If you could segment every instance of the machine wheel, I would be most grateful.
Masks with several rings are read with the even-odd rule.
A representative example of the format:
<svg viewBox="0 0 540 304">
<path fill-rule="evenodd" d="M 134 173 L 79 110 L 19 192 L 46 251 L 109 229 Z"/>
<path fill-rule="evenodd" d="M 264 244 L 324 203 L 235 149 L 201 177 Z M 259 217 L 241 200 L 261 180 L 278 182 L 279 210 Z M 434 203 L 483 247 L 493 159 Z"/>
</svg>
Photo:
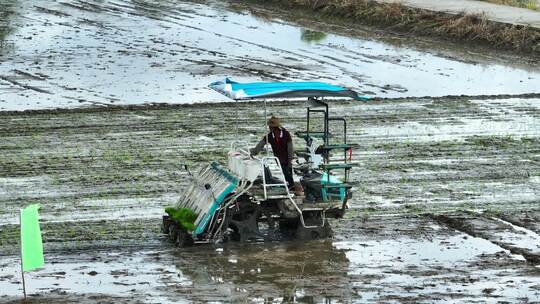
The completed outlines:
<svg viewBox="0 0 540 304">
<path fill-rule="evenodd" d="M 238 210 L 232 217 L 229 223 L 229 227 L 234 231 L 231 234 L 231 239 L 234 241 L 242 241 L 240 242 L 248 241 L 252 239 L 256 239 L 261 237 L 258 225 L 258 220 L 262 212 L 261 207 L 257 204 L 250 202 L 242 202 L 239 206 Z"/>
<path fill-rule="evenodd" d="M 161 228 L 161 232 L 164 234 L 168 234 L 169 232 L 169 228 L 172 223 L 172 221 L 169 216 L 165 215 L 164 214 Z"/>
<path fill-rule="evenodd" d="M 295 234 L 297 239 L 302 240 L 308 240 L 323 239 L 327 238 L 332 237 L 333 233 L 328 220 L 325 220 L 324 225 L 325 226 L 313 228 L 305 228 L 302 224 L 300 220 L 298 220 Z M 320 217 L 309 217 L 304 219 L 307 226 L 318 225 L 322 222 Z"/>
<path fill-rule="evenodd" d="M 178 247 L 182 248 L 183 247 L 188 247 L 193 245 L 194 241 L 191 235 L 185 230 L 180 228 L 176 223 L 169 219 L 168 221 L 164 221 L 162 228 L 163 230 L 168 229 L 168 239 Z"/>
<path fill-rule="evenodd" d="M 176 241 L 176 246 L 181 248 L 194 246 L 193 245 L 194 243 L 194 241 L 190 234 L 186 231 L 182 230 L 178 230 Z"/>
<path fill-rule="evenodd" d="M 297 217 L 295 220 L 288 219 L 286 218 L 284 219 L 280 219 L 279 224 L 279 231 L 284 238 L 289 239 L 294 239 L 296 236 L 297 225 L 301 225 Z"/>
<path fill-rule="evenodd" d="M 170 241 L 175 242 L 177 242 L 176 241 L 178 237 L 178 228 L 176 224 L 173 223 L 169 225 L 169 230 L 168 234 Z"/>
</svg>

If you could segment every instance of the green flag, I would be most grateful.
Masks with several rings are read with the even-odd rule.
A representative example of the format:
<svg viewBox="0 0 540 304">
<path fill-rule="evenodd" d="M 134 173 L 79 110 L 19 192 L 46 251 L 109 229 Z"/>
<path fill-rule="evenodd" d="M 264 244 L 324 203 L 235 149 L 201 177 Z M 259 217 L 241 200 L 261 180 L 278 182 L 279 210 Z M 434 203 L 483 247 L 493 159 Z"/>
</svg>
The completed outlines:
<svg viewBox="0 0 540 304">
<path fill-rule="evenodd" d="M 44 265 L 43 249 L 40 229 L 38 219 L 38 214 L 39 204 L 34 204 L 20 210 L 21 250 L 21 257 L 23 265 L 23 271 L 30 271 Z"/>
</svg>

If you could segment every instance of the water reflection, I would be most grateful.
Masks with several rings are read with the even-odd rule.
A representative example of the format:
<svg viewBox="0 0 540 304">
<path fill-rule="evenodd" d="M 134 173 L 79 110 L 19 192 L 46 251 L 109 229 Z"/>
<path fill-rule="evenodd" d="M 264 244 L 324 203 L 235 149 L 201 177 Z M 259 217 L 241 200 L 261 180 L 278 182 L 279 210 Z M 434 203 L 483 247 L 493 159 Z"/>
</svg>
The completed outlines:
<svg viewBox="0 0 540 304">
<path fill-rule="evenodd" d="M 301 29 L 301 40 L 306 42 L 311 43 L 321 42 L 326 39 L 327 35 L 327 34 L 323 32 L 305 29 Z"/>
<path fill-rule="evenodd" d="M 245 245 L 232 244 L 225 247 L 216 249 L 210 246 L 201 246 L 177 252 L 176 267 L 184 275 L 190 278 L 193 284 L 187 288 L 194 297 L 194 301 L 243 301 L 286 302 L 295 301 L 305 303 L 328 303 L 338 299 L 343 300 L 351 298 L 351 291 L 349 287 L 350 279 L 347 273 L 349 262 L 345 254 L 345 250 L 336 249 L 329 240 L 302 243 L 252 244 Z"/>
</svg>

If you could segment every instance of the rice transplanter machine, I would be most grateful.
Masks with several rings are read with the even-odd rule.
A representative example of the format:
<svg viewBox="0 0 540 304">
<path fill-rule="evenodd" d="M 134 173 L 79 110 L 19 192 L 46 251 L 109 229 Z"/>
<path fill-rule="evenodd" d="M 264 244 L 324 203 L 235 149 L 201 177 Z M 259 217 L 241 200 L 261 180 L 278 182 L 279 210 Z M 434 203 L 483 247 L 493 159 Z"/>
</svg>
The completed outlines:
<svg viewBox="0 0 540 304">
<path fill-rule="evenodd" d="M 266 99 L 307 98 L 306 129 L 294 133 L 305 141 L 305 147 L 295 151 L 298 160 L 293 169 L 295 180 L 295 191 L 289 190 L 277 158 L 270 153 L 259 157 L 251 157 L 248 147 L 233 142 L 227 156 L 227 164 L 221 164 L 215 161 L 190 174 L 190 179 L 175 207 L 190 210 L 192 224 L 189 228 L 177 221 L 169 214 L 163 216 L 162 231 L 180 247 L 196 244 L 231 240 L 238 241 L 255 241 L 278 240 L 291 238 L 302 239 L 326 238 L 332 234 L 328 219 L 342 217 L 347 209 L 347 202 L 351 197 L 350 171 L 353 167 L 352 158 L 352 144 L 347 141 L 347 123 L 344 117 L 330 115 L 328 104 L 338 98 L 366 99 L 350 89 L 321 82 L 267 82 L 239 83 L 226 79 L 209 84 L 210 88 L 234 100 L 263 100 L 266 123 Z M 333 128 L 337 123 L 339 128 Z"/>
</svg>

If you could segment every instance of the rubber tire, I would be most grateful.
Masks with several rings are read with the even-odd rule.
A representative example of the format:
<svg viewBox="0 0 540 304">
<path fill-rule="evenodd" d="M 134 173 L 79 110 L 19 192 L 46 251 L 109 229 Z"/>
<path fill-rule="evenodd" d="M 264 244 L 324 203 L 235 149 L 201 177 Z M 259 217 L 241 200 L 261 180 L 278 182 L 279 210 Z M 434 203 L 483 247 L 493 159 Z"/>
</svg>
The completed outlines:
<svg viewBox="0 0 540 304">
<path fill-rule="evenodd" d="M 175 243 L 177 247 L 182 248 L 189 247 L 193 246 L 194 242 L 193 239 L 189 233 L 183 230 L 179 230 L 177 234 L 176 242 Z"/>
</svg>

